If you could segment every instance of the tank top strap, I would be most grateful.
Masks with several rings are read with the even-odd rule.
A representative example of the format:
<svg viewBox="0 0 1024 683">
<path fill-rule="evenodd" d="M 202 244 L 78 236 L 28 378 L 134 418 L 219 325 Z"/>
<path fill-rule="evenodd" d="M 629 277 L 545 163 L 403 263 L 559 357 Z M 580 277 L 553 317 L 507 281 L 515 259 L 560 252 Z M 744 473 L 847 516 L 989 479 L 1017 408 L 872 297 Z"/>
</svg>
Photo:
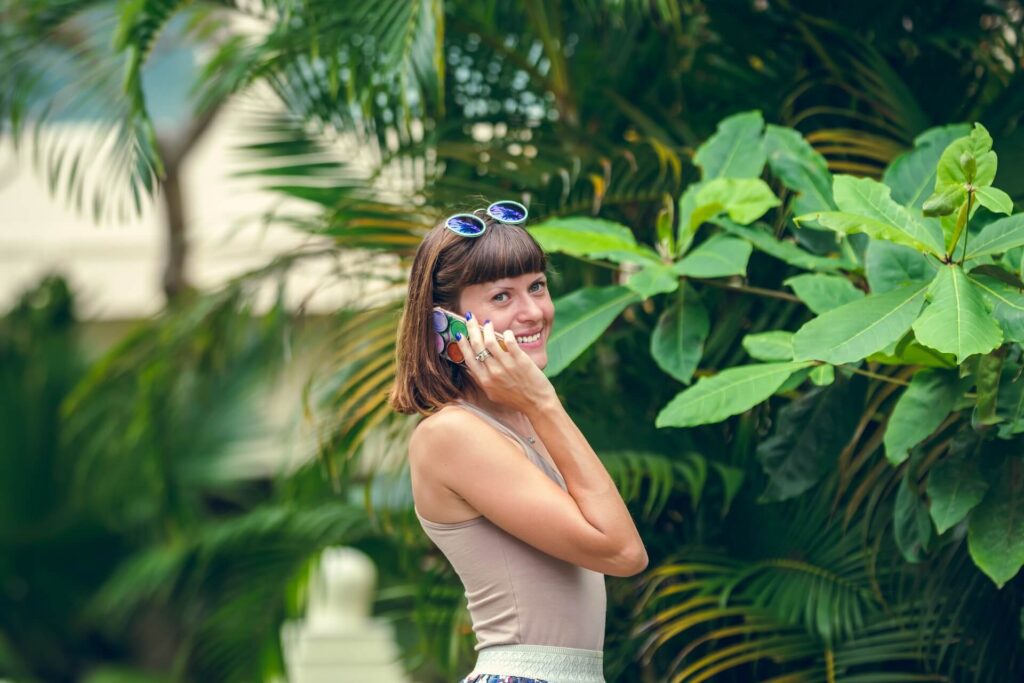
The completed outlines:
<svg viewBox="0 0 1024 683">
<path fill-rule="evenodd" d="M 457 403 L 480 417 L 500 431 L 517 441 L 523 448 L 531 462 L 537 466 L 563 490 L 568 490 L 561 474 L 541 455 L 537 449 L 519 434 L 499 419 L 478 406 L 461 399 L 456 399 Z"/>
</svg>

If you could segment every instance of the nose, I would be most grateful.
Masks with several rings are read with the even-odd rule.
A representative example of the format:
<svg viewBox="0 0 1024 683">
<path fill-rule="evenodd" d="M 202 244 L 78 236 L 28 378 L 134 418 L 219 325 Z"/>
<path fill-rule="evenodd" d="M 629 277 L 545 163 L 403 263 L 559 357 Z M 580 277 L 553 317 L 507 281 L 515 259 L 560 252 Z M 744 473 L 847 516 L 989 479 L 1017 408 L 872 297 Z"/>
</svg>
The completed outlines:
<svg viewBox="0 0 1024 683">
<path fill-rule="evenodd" d="M 523 322 L 535 322 L 540 321 L 543 317 L 543 310 L 539 303 L 531 295 L 521 299 L 522 304 L 519 308 L 517 318 Z"/>
</svg>

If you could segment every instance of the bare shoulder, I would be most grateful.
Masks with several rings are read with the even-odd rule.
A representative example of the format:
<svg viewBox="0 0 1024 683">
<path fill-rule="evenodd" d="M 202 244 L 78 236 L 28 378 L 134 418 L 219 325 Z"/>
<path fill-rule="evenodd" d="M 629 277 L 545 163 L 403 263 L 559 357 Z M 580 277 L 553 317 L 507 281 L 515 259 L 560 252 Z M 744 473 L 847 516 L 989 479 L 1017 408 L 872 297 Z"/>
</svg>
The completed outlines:
<svg viewBox="0 0 1024 683">
<path fill-rule="evenodd" d="M 469 411 L 453 405 L 448 405 L 422 420 L 413 431 L 409 445 L 410 464 L 415 468 L 421 461 L 429 459 L 434 466 L 446 462 L 452 463 L 471 453 L 476 454 L 494 452 L 493 448 L 487 447 L 497 443 L 503 444 L 509 442 L 508 438 L 480 417 Z"/>
</svg>

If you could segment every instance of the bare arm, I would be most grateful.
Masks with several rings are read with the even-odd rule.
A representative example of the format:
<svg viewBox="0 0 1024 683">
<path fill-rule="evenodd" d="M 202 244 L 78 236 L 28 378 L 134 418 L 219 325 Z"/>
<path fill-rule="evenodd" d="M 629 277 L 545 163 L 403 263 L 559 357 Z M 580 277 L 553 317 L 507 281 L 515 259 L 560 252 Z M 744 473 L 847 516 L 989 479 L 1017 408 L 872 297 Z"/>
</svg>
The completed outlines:
<svg viewBox="0 0 1024 683">
<path fill-rule="evenodd" d="M 647 566 L 647 554 L 630 514 L 610 476 L 586 439 L 564 409 L 549 381 L 537 365 L 519 347 L 511 333 L 504 335 L 505 349 L 498 345 L 493 328 L 488 324 L 482 328 L 474 321 L 469 321 L 469 338 L 460 341 L 471 375 L 492 400 L 520 410 L 528 417 L 565 479 L 568 494 L 541 475 L 551 486 L 539 486 L 548 500 L 531 500 L 529 504 L 549 506 L 552 513 L 563 517 L 558 520 L 561 530 L 569 534 L 568 543 L 575 544 L 584 561 L 597 558 L 608 574 L 626 576 L 641 572 Z M 455 482 L 452 487 L 485 516 L 492 517 L 480 504 L 489 505 L 461 482 Z M 484 363 L 475 360 L 474 353 L 480 348 L 487 348 L 493 356 Z M 512 520 L 503 517 L 495 523 L 506 524 L 518 537 L 523 529 Z M 521 538 L 538 547 L 538 538 L 534 535 Z M 531 463 L 524 463 L 536 473 L 541 474 Z M 545 538 L 540 541 L 547 548 L 551 539 Z M 513 476 L 512 472 L 505 471 L 500 476 Z M 491 514 L 500 512 L 491 507 Z M 482 462 L 490 462 L 485 455 Z"/>
<path fill-rule="evenodd" d="M 525 412 L 562 474 L 569 492 L 586 521 L 607 539 L 610 548 L 616 548 L 624 565 L 641 572 L 647 565 L 647 553 L 630 514 L 611 477 L 587 440 L 553 393 L 549 398 L 535 403 Z"/>
</svg>

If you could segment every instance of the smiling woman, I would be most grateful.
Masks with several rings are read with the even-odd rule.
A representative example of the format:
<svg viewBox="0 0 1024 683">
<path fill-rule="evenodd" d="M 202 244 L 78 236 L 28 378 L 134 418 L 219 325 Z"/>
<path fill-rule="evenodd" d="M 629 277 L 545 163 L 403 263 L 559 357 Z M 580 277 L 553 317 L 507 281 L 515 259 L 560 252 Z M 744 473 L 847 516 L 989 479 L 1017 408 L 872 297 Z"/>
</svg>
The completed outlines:
<svg viewBox="0 0 1024 683">
<path fill-rule="evenodd" d="M 547 285 L 547 256 L 520 223 L 526 220 L 525 206 L 515 225 L 501 221 L 519 214 L 494 212 L 487 210 L 457 215 L 430 231 L 418 248 L 411 271 L 409 293 L 399 331 L 396 383 L 390 401 L 399 412 L 424 414 L 409 443 L 409 458 L 415 508 L 423 529 L 446 556 L 464 584 L 477 643 L 478 663 L 464 681 L 497 680 L 603 683 L 602 668 L 606 601 L 604 575 L 631 576 L 646 568 L 647 554 L 630 514 L 604 466 L 565 410 L 543 372 L 555 313 Z M 464 315 L 466 334 L 455 333 L 464 364 L 441 357 L 434 335 L 435 306 Z"/>
</svg>

